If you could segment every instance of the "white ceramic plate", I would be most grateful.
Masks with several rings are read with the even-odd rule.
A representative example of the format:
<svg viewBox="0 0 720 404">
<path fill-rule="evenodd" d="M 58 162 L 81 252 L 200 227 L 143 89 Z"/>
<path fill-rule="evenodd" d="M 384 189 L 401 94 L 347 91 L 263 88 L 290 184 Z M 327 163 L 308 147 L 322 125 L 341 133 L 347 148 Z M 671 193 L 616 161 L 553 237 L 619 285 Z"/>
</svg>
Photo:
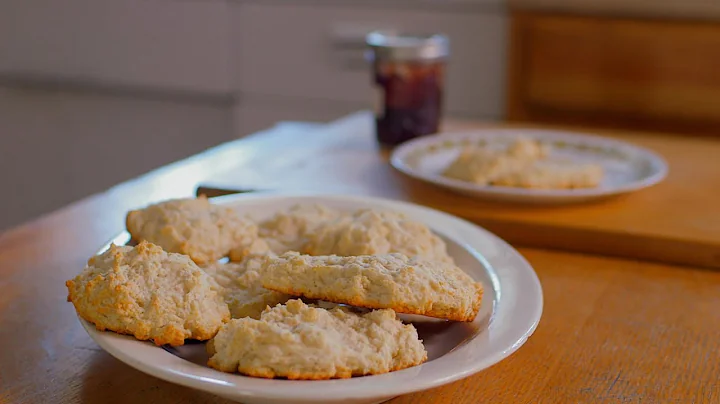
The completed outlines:
<svg viewBox="0 0 720 404">
<path fill-rule="evenodd" d="M 530 129 L 489 129 L 469 132 L 441 134 L 418 138 L 403 144 L 396 148 L 391 157 L 391 164 L 400 171 L 410 176 L 462 194 L 484 199 L 500 201 L 528 203 L 566 203 L 579 202 L 627 193 L 651 186 L 663 180 L 667 176 L 668 167 L 663 158 L 651 151 L 618 140 L 570 132 Z M 528 189 L 499 186 L 484 186 L 442 176 L 441 172 L 455 159 L 463 147 L 470 145 L 482 145 L 492 142 L 508 142 L 520 135 L 539 140 L 551 146 L 552 154 L 567 159 L 583 162 L 590 162 L 602 165 L 606 175 L 598 188 L 554 190 Z"/>
<path fill-rule="evenodd" d="M 378 403 L 399 395 L 439 386 L 469 376 L 498 362 L 518 349 L 534 331 L 541 316 L 543 301 L 540 283 L 532 268 L 518 252 L 496 236 L 470 223 L 447 214 L 417 205 L 370 197 L 305 195 L 284 195 L 272 193 L 239 195 L 220 198 L 216 202 L 229 205 L 260 219 L 298 203 L 318 203 L 346 211 L 367 208 L 400 211 L 414 219 L 425 223 L 446 240 L 449 252 L 463 269 L 485 285 L 482 309 L 473 323 L 448 322 L 419 316 L 405 316 L 404 319 L 413 321 L 428 350 L 429 361 L 422 365 L 391 373 L 340 380 L 310 381 L 268 380 L 220 372 L 205 366 L 207 356 L 203 343 L 191 343 L 175 348 L 158 346 L 115 333 L 97 331 L 92 324 L 80 320 L 90 336 L 107 352 L 131 366 L 161 379 L 209 392 L 248 404 L 263 404 Z M 124 245 L 129 239 L 129 234 L 123 233 L 112 241 Z"/>
</svg>

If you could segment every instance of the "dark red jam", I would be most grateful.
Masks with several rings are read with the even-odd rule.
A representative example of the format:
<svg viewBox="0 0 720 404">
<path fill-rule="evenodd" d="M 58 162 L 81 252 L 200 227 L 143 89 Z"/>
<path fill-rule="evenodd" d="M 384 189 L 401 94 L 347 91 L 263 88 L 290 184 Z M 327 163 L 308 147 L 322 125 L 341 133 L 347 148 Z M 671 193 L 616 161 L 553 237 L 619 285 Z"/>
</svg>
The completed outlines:
<svg viewBox="0 0 720 404">
<path fill-rule="evenodd" d="M 376 131 L 378 142 L 385 146 L 394 146 L 411 139 L 421 136 L 437 133 L 440 125 L 443 97 L 444 62 L 440 61 L 432 62 L 415 62 L 375 61 L 374 66 L 375 83 L 383 94 L 384 102 L 376 108 Z"/>
</svg>

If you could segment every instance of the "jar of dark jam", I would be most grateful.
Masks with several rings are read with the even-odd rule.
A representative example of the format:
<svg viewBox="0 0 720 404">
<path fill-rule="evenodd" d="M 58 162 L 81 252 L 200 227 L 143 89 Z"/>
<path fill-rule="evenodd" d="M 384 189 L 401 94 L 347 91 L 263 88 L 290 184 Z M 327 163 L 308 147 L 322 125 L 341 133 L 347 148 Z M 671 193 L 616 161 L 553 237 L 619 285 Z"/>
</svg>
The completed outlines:
<svg viewBox="0 0 720 404">
<path fill-rule="evenodd" d="M 368 58 L 372 63 L 373 80 L 377 97 L 375 108 L 376 132 L 378 142 L 384 146 L 394 146 L 416 137 L 437 133 L 440 125 L 443 103 L 444 74 L 446 62 L 449 56 L 449 41 L 445 35 L 409 35 L 388 33 L 379 31 L 368 34 L 366 41 L 369 48 Z"/>
</svg>

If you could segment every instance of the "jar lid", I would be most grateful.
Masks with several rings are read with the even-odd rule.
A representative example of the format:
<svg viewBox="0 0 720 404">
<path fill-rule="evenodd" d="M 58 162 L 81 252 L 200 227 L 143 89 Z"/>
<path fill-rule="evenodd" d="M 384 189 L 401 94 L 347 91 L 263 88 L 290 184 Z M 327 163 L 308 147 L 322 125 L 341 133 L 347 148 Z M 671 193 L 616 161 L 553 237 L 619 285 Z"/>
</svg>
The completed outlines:
<svg viewBox="0 0 720 404">
<path fill-rule="evenodd" d="M 413 34 L 397 33 L 385 31 L 376 31 L 369 33 L 366 37 L 366 43 L 373 51 L 376 58 L 386 60 L 400 60 L 404 61 L 417 60 L 431 60 L 447 58 L 449 55 L 449 40 L 445 35 L 439 34 Z"/>
</svg>

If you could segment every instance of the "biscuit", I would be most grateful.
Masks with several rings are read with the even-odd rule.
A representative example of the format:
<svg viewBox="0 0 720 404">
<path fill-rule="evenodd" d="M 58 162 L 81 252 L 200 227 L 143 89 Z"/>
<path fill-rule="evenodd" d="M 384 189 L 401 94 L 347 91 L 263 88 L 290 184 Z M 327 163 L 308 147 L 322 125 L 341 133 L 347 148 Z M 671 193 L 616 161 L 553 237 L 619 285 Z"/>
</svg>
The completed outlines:
<svg viewBox="0 0 720 404">
<path fill-rule="evenodd" d="M 277 254 L 272 248 L 268 240 L 262 238 L 258 238 L 247 244 L 241 244 L 230 250 L 229 255 L 230 261 L 237 262 L 241 262 L 251 256 L 260 256 L 270 254 Z"/>
<path fill-rule="evenodd" d="M 341 307 L 330 310 L 308 306 L 298 300 L 290 300 L 284 305 L 279 305 L 263 312 L 259 320 L 248 318 L 230 320 L 207 346 L 211 356 L 208 363 L 210 367 L 226 372 L 237 372 L 251 376 L 267 378 L 309 379 L 316 380 L 378 374 L 402 369 L 420 364 L 427 359 L 427 354 L 413 325 L 404 325 L 392 310 L 378 310 L 360 315 Z"/>
<path fill-rule="evenodd" d="M 161 246 L 165 251 L 189 255 L 199 265 L 209 264 L 227 255 L 231 249 L 250 245 L 257 237 L 257 226 L 251 221 L 238 215 L 232 208 L 211 204 L 205 196 L 195 198 L 170 200 L 149 206 L 143 209 L 129 212 L 126 219 L 126 226 L 133 239 L 137 241 L 145 240 Z"/>
<path fill-rule="evenodd" d="M 401 213 L 388 211 L 378 211 L 367 209 L 360 209 L 351 216 L 346 216 L 320 226 L 309 236 L 309 240 L 304 252 L 315 256 L 336 255 L 345 256 L 378 255 L 393 253 L 399 253 L 411 257 L 419 257 L 424 259 L 452 263 L 452 259 L 447 253 L 445 243 L 424 224 L 411 220 Z"/>
<path fill-rule="evenodd" d="M 574 164 L 563 162 L 539 161 L 527 167 L 520 171 L 509 171 L 493 179 L 490 183 L 491 185 L 528 188 L 541 189 L 564 189 L 587 188 L 597 187 L 602 180 L 604 173 L 601 166 L 594 164 Z"/>
<path fill-rule="evenodd" d="M 503 153 L 483 148 L 464 148 L 457 158 L 443 171 L 442 175 L 446 177 L 473 183 L 480 185 L 488 185 L 496 178 L 503 175 L 508 172 L 520 172 L 526 167 L 534 161 L 526 158 L 508 156 Z"/>
<path fill-rule="evenodd" d="M 595 164 L 583 164 L 550 158 L 548 146 L 529 139 L 517 139 L 504 149 L 500 149 L 491 146 L 479 147 L 471 147 L 463 149 L 459 155 L 443 172 L 443 176 L 481 185 L 489 185 L 528 188 L 549 189 L 591 188 L 599 185 L 604 175 L 602 166 Z"/>
<path fill-rule="evenodd" d="M 314 256 L 286 253 L 279 257 L 266 259 L 262 284 L 266 288 L 291 295 L 375 309 L 392 309 L 399 313 L 416 314 L 458 321 L 474 321 L 480 307 L 483 291 L 483 286 L 453 264 L 436 261 L 424 261 L 409 258 L 401 254 L 341 257 L 337 256 Z"/>
<path fill-rule="evenodd" d="M 185 339 L 207 340 L 213 337 L 221 326 L 231 318 L 226 302 L 218 292 L 216 283 L 187 256 L 165 252 L 160 247 L 147 242 L 142 242 L 136 247 L 112 245 L 107 251 L 90 259 L 84 270 L 73 279 L 66 282 L 68 290 L 68 301 L 72 302 L 79 316 L 95 325 L 98 330 L 108 330 L 131 335 L 140 340 L 152 340 L 158 345 L 183 345 Z"/>
<path fill-rule="evenodd" d="M 279 212 L 269 219 L 259 224 L 259 235 L 265 244 L 264 248 L 276 254 L 280 254 L 291 251 L 302 252 L 307 241 L 307 237 L 319 226 L 326 222 L 336 219 L 341 216 L 340 212 L 318 204 L 299 204 L 292 206 L 289 210 Z M 240 261 L 251 252 L 238 248 L 230 251 L 230 260 L 235 261 Z M 259 247 L 253 252 L 258 253 Z"/>
<path fill-rule="evenodd" d="M 247 257 L 240 263 L 215 263 L 203 268 L 221 287 L 220 291 L 229 307 L 232 318 L 252 317 L 257 319 L 265 308 L 286 302 L 291 296 L 263 288 L 261 283 L 262 271 L 262 266 L 265 256 L 257 255 Z"/>
<path fill-rule="evenodd" d="M 521 137 L 514 139 L 514 141 L 508 145 L 505 151 L 508 156 L 518 157 L 533 160 L 543 159 L 548 157 L 550 153 L 550 148 L 546 145 L 537 140 Z"/>
</svg>

